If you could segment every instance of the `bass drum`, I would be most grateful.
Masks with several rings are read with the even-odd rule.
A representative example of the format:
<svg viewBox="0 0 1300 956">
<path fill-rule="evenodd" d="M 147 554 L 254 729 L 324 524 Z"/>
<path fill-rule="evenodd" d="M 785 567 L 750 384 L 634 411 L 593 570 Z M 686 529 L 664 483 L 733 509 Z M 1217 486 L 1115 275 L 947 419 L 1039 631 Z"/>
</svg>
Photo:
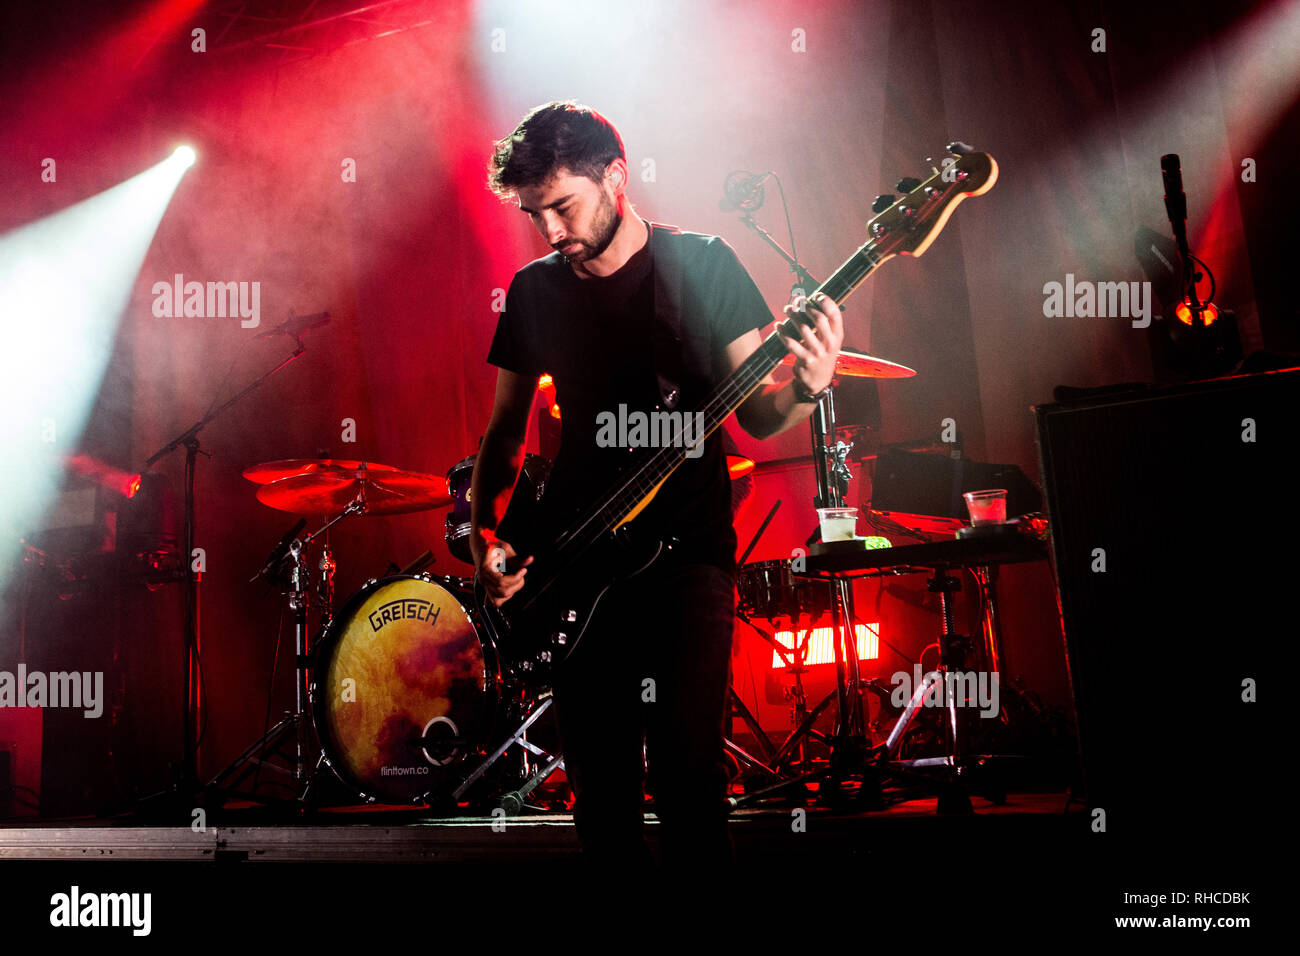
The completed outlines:
<svg viewBox="0 0 1300 956">
<path fill-rule="evenodd" d="M 314 722 L 326 763 L 345 785 L 367 802 L 415 804 L 452 789 L 472 771 L 465 763 L 490 734 L 498 697 L 499 674 L 494 650 L 480 635 L 466 606 L 473 606 L 472 595 L 449 590 L 454 580 L 425 575 L 395 576 L 370 581 L 346 603 L 324 631 L 317 646 L 311 684 Z"/>
</svg>

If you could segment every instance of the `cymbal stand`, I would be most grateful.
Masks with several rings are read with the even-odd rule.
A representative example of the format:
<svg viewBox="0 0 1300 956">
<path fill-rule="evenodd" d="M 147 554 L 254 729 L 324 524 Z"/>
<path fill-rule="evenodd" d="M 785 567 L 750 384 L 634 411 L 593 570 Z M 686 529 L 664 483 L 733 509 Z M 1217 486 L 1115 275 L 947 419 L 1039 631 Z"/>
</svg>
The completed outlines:
<svg viewBox="0 0 1300 956">
<path fill-rule="evenodd" d="M 881 802 L 879 781 L 869 756 L 870 748 L 864 701 L 864 683 L 861 679 L 856 644 L 856 628 L 851 581 L 838 577 L 831 584 L 831 600 L 838 722 L 832 743 L 830 770 L 806 774 L 739 799 L 760 799 L 762 795 L 811 777 L 828 777 L 835 789 L 851 774 L 862 777 L 862 800 L 874 806 Z M 835 440 L 834 388 L 829 387 L 819 402 L 810 422 L 812 449 L 817 487 L 814 507 L 843 507 L 851 475 L 846 459 L 852 445 Z M 786 261 L 802 288 L 815 290 L 820 284 L 809 271 L 752 217 L 753 206 L 746 206 L 741 220 Z"/>
<path fill-rule="evenodd" d="M 754 623 L 744 611 L 738 608 L 737 616 L 774 648 L 787 665 L 784 671 L 793 675 L 794 685 L 788 692 L 792 705 L 794 729 L 777 748 L 733 689 L 730 693 L 733 712 L 744 721 L 756 738 L 763 755 L 762 759 L 754 757 L 729 738 L 724 741 L 725 748 L 742 761 L 771 776 L 781 777 L 790 765 L 806 764 L 807 755 L 805 749 L 806 738 L 813 738 L 826 742 L 827 737 L 813 728 L 816 722 L 838 695 L 833 692 L 822 699 L 813 710 L 809 711 L 802 676 L 806 671 L 806 642 L 793 648 L 785 646 L 773 635 Z M 799 634 L 798 617 L 791 621 L 792 633 Z"/>
<path fill-rule="evenodd" d="M 295 652 L 295 708 L 264 735 L 252 744 L 209 782 L 207 789 L 220 789 L 240 783 L 250 773 L 249 764 L 261 764 L 266 749 L 290 732 L 294 732 L 294 756 L 292 778 L 300 802 L 307 801 L 316 767 L 309 771 L 307 765 L 310 749 L 310 684 L 311 650 L 308 637 L 308 612 L 313 605 L 310 588 L 311 572 L 306 558 L 310 546 L 336 523 L 351 515 L 366 513 L 364 485 L 350 504 L 316 531 L 294 539 L 287 544 L 287 552 L 270 573 L 284 573 L 287 565 L 287 604 L 294 617 Z M 327 549 L 321 560 L 323 568 L 327 555 L 332 566 L 333 560 Z"/>
</svg>

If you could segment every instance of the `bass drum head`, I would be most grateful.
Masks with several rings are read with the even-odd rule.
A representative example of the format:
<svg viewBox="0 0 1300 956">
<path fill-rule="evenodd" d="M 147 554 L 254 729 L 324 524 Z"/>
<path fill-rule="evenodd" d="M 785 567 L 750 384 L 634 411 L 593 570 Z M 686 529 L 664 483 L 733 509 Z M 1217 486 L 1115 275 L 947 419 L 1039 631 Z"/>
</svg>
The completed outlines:
<svg viewBox="0 0 1300 956">
<path fill-rule="evenodd" d="M 337 776 L 367 802 L 420 803 L 426 795 L 451 788 L 467 775 L 466 761 L 487 731 L 495 700 L 496 673 L 494 656 L 482 640 L 458 596 L 427 576 L 397 576 L 370 582 L 348 601 L 321 636 L 312 682 L 313 717 L 326 761 Z"/>
</svg>

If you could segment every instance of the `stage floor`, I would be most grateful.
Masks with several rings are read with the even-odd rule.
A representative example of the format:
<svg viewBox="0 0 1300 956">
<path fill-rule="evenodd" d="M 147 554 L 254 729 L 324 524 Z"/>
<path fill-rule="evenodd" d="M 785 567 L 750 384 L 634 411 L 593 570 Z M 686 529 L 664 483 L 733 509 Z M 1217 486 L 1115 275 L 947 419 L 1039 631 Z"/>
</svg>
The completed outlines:
<svg viewBox="0 0 1300 956">
<path fill-rule="evenodd" d="M 132 817 L 0 824 L 0 859 L 67 860 L 461 863 L 577 858 L 578 846 L 571 815 L 564 813 L 526 813 L 511 817 L 432 817 L 418 811 L 380 807 L 323 809 L 289 823 L 283 814 L 259 808 L 213 810 L 211 823 L 201 830 L 186 826 L 142 825 Z M 937 838 L 987 839 L 994 842 L 1059 841 L 1080 828 L 1084 808 L 1074 803 L 1068 813 L 1065 793 L 1012 793 L 1001 806 L 974 796 L 971 815 L 938 815 L 935 798 L 913 799 L 871 813 L 819 809 L 736 809 L 730 818 L 737 861 L 785 859 L 812 862 L 828 855 L 866 859 Z M 647 840 L 656 844 L 657 819 L 647 812 Z"/>
</svg>

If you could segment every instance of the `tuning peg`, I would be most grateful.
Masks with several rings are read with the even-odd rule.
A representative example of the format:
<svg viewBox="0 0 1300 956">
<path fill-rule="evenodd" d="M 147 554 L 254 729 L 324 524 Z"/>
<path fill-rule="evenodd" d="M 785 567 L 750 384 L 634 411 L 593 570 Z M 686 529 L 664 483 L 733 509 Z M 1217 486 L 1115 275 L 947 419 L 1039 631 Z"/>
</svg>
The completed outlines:
<svg viewBox="0 0 1300 956">
<path fill-rule="evenodd" d="M 905 194 L 911 192 L 921 185 L 921 180 L 911 177 L 904 177 L 897 182 L 896 187 L 900 192 Z"/>
<path fill-rule="evenodd" d="M 883 194 L 876 197 L 872 204 L 872 210 L 876 213 L 881 213 L 893 205 L 896 200 L 895 196 L 891 194 Z"/>
<path fill-rule="evenodd" d="M 970 154 L 975 151 L 973 147 L 960 141 L 956 141 L 947 145 L 948 151 L 957 156 L 962 156 Z"/>
</svg>

